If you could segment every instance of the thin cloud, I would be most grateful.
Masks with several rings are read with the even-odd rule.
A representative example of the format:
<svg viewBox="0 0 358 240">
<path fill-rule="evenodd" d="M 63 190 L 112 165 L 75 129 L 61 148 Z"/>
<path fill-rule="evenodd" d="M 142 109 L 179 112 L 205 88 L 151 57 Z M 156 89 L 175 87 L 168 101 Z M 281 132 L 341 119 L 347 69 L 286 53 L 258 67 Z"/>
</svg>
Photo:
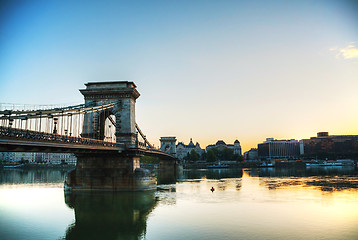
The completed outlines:
<svg viewBox="0 0 358 240">
<path fill-rule="evenodd" d="M 337 50 L 338 48 L 337 47 L 333 47 L 328 50 L 332 52 L 338 51 Z"/>
<path fill-rule="evenodd" d="M 345 48 L 341 49 L 340 48 L 340 53 L 343 58 L 346 59 L 358 59 L 358 48 L 353 45 L 350 45 Z"/>
<path fill-rule="evenodd" d="M 337 53 L 336 56 L 337 58 L 350 59 L 358 59 L 358 42 L 357 42 L 349 44 L 347 47 L 343 48 L 339 48 L 335 47 L 328 49 L 332 52 L 336 52 Z"/>
</svg>

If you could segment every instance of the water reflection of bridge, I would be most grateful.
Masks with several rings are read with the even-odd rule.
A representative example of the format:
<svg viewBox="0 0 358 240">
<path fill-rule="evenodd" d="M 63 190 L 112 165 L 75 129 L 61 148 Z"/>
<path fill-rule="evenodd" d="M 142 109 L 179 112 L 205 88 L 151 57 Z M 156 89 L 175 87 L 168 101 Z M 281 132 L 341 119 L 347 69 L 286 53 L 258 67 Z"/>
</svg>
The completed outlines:
<svg viewBox="0 0 358 240">
<path fill-rule="evenodd" d="M 66 233 L 66 239 L 124 239 L 128 240 L 135 239 L 140 239 L 146 234 L 147 217 L 157 204 L 154 192 L 133 192 L 129 193 L 102 193 L 98 194 L 84 193 L 73 193 L 64 195 L 67 206 L 75 210 L 75 223 L 69 226 Z"/>
</svg>

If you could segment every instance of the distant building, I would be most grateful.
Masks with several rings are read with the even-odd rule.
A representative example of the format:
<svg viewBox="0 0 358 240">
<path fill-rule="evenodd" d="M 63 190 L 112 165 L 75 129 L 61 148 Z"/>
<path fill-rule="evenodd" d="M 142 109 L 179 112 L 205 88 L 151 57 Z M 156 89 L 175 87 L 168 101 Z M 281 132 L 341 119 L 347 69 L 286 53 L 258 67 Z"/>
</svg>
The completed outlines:
<svg viewBox="0 0 358 240">
<path fill-rule="evenodd" d="M 4 152 L 0 153 L 0 160 L 7 162 L 13 162 L 26 161 L 29 163 L 40 163 L 57 164 L 61 164 L 65 163 L 70 164 L 76 164 L 77 159 L 75 155 L 71 153 L 49 153 L 35 152 L 37 153 L 31 152 Z"/>
<path fill-rule="evenodd" d="M 206 147 L 206 151 L 208 151 L 210 149 L 215 148 L 219 150 L 222 150 L 226 148 L 233 149 L 234 153 L 235 154 L 240 156 L 242 155 L 241 150 L 241 146 L 239 141 L 237 140 L 235 140 L 234 144 L 226 144 L 223 140 L 219 140 L 215 143 L 217 144 L 209 145 Z"/>
<path fill-rule="evenodd" d="M 74 154 L 66 153 L 52 153 L 50 156 L 50 160 L 49 158 L 50 163 L 55 164 L 71 164 L 75 165 L 77 161 L 77 159 L 75 155 Z"/>
<path fill-rule="evenodd" d="M 327 132 L 318 132 L 316 137 L 312 137 L 309 139 L 303 139 L 300 141 L 301 147 L 301 154 L 303 154 L 307 157 L 324 159 L 327 158 L 351 158 L 358 159 L 358 135 L 331 135 Z"/>
<path fill-rule="evenodd" d="M 31 152 L 15 152 L 13 153 L 14 157 L 14 161 L 28 161 L 30 163 L 35 161 L 35 156 L 39 153 Z"/>
<path fill-rule="evenodd" d="M 15 153 L 13 152 L 1 152 L 0 157 L 1 157 L 0 161 L 2 161 L 9 162 L 14 161 L 15 157 Z"/>
<path fill-rule="evenodd" d="M 244 159 L 247 160 L 258 160 L 258 149 L 256 148 L 251 148 L 250 150 L 244 153 Z"/>
<path fill-rule="evenodd" d="M 200 145 L 197 141 L 195 145 L 194 144 L 191 137 L 190 142 L 188 145 L 185 145 L 183 142 L 179 142 L 176 146 L 176 148 L 177 158 L 182 159 L 183 159 L 193 150 L 198 153 L 199 156 L 203 156 L 202 155 L 204 151 L 205 150 L 201 149 Z"/>
<path fill-rule="evenodd" d="M 295 159 L 299 158 L 300 154 L 300 148 L 299 143 L 298 141 L 294 139 L 288 140 L 278 140 L 271 138 L 267 138 L 265 142 L 258 144 L 258 158 L 261 160 L 283 159 Z"/>
</svg>

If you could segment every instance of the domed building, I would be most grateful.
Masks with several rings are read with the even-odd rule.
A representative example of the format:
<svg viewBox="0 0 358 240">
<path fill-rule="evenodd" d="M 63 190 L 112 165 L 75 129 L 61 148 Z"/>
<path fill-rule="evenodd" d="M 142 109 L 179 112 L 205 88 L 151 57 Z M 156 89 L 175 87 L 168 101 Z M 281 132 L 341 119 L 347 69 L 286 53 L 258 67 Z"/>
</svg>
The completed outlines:
<svg viewBox="0 0 358 240">
<path fill-rule="evenodd" d="M 202 149 L 201 148 L 199 143 L 197 141 L 195 145 L 194 144 L 191 137 L 190 142 L 188 145 L 186 145 L 182 142 L 179 142 L 176 146 L 177 158 L 182 159 L 188 155 L 192 150 L 196 151 L 199 155 L 200 156 L 203 154 L 204 150 Z"/>
<path fill-rule="evenodd" d="M 226 148 L 232 149 L 234 150 L 234 154 L 241 156 L 242 155 L 241 150 L 241 146 L 239 141 L 237 140 L 235 140 L 234 144 L 226 144 L 223 140 L 219 140 L 215 143 L 217 144 L 208 145 L 206 148 L 206 152 L 208 149 L 215 148 L 219 150 L 222 150 Z"/>
</svg>

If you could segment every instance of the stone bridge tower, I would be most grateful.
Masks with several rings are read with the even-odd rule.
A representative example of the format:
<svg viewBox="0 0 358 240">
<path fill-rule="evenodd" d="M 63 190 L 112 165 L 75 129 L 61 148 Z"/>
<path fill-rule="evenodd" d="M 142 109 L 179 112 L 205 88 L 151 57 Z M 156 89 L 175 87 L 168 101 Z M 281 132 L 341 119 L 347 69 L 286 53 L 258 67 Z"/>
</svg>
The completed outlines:
<svg viewBox="0 0 358 240">
<path fill-rule="evenodd" d="M 110 110 L 88 113 L 85 114 L 83 124 L 82 137 L 104 140 L 105 124 L 105 120 L 111 115 L 115 115 L 115 120 L 116 130 L 115 134 L 117 143 L 123 143 L 129 146 L 135 144 L 136 138 L 135 104 L 137 99 L 140 95 L 136 89 L 136 85 L 132 82 L 126 81 L 114 81 L 110 82 L 90 82 L 86 84 L 86 89 L 81 89 L 80 91 L 84 96 L 86 107 L 94 107 L 112 103 L 115 103 L 114 107 Z"/>
<path fill-rule="evenodd" d="M 176 137 L 161 137 L 160 140 L 161 145 L 160 148 L 161 151 L 171 154 L 175 156 L 176 156 Z"/>
</svg>

